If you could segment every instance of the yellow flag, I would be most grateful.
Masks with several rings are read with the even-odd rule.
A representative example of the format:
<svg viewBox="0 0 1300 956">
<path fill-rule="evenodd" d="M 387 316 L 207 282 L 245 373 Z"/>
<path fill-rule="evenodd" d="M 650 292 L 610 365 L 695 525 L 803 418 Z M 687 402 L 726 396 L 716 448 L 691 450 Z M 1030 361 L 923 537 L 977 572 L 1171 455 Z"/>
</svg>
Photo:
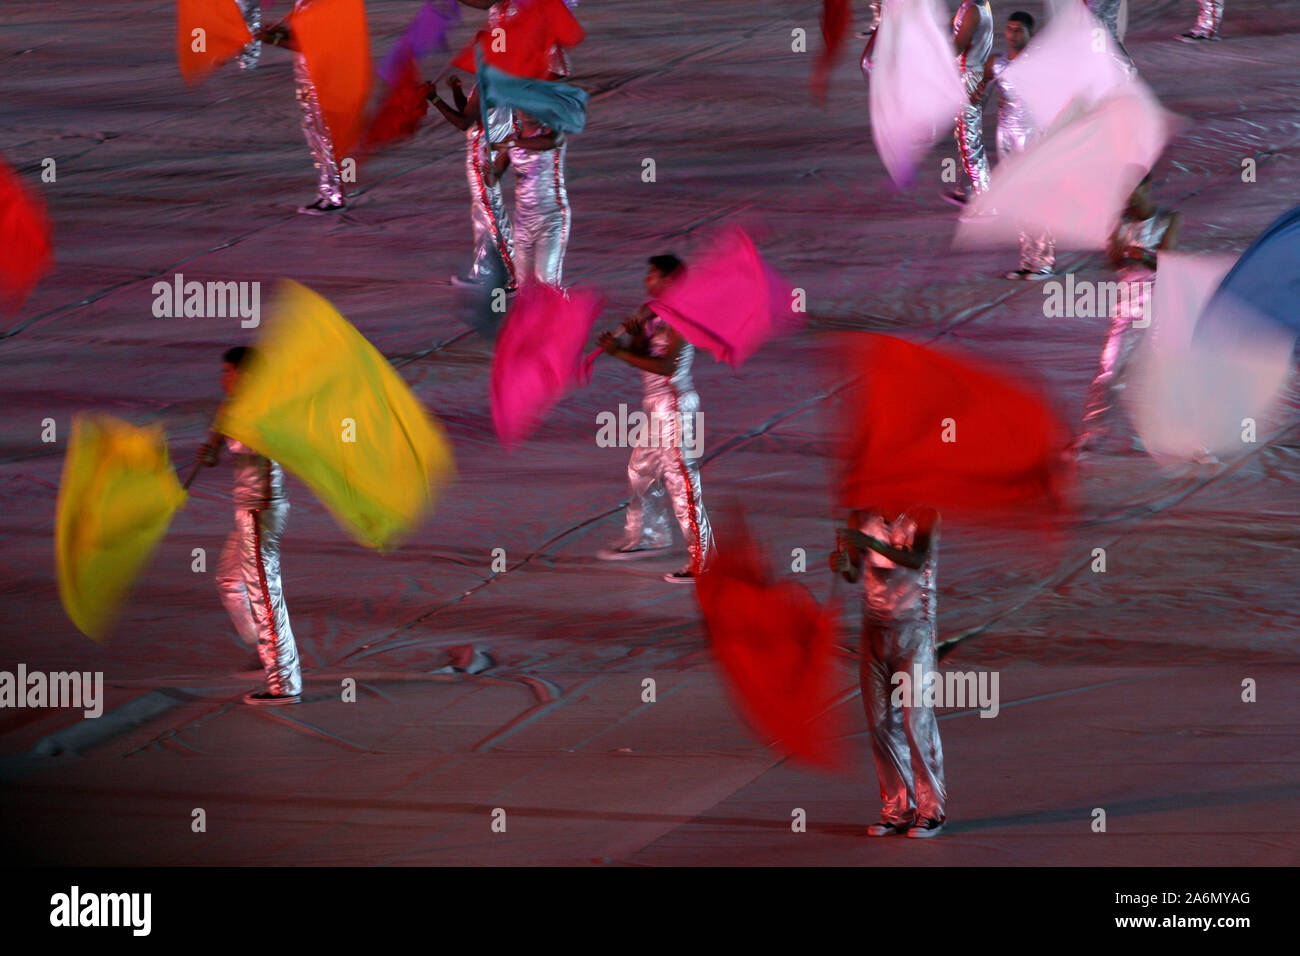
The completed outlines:
<svg viewBox="0 0 1300 956">
<path fill-rule="evenodd" d="M 390 548 L 425 515 L 441 485 L 455 473 L 450 447 L 438 423 L 429 415 L 393 367 L 327 300 L 297 282 L 284 282 L 278 290 L 272 316 L 235 393 L 218 416 L 217 429 L 272 459 L 304 481 L 356 539 L 371 547 Z"/>
<path fill-rule="evenodd" d="M 138 427 L 110 416 L 77 416 L 63 470 L 56 510 L 56 552 L 59 593 L 66 612 L 77 628 L 92 639 L 101 640 L 130 585 L 168 527 L 174 513 L 186 499 L 170 463 L 164 432 L 160 426 Z"/>
</svg>

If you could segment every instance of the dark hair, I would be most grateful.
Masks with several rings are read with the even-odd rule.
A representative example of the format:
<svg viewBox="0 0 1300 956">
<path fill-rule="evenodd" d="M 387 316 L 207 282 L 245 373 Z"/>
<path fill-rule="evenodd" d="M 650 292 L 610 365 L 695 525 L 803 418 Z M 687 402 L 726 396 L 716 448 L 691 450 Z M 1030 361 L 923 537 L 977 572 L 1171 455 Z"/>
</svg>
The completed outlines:
<svg viewBox="0 0 1300 956">
<path fill-rule="evenodd" d="M 1022 11 L 1015 11 L 1008 18 L 1008 22 L 1019 22 L 1025 25 L 1028 30 L 1032 32 L 1035 23 L 1034 19 L 1029 13 Z"/>
<path fill-rule="evenodd" d="M 648 264 L 657 270 L 665 277 L 670 277 L 683 268 L 684 264 L 677 256 L 671 253 L 652 256 L 648 259 Z"/>
<path fill-rule="evenodd" d="M 236 346 L 226 350 L 222 357 L 223 362 L 227 363 L 237 368 L 240 368 L 255 355 L 255 350 L 248 346 Z"/>
</svg>

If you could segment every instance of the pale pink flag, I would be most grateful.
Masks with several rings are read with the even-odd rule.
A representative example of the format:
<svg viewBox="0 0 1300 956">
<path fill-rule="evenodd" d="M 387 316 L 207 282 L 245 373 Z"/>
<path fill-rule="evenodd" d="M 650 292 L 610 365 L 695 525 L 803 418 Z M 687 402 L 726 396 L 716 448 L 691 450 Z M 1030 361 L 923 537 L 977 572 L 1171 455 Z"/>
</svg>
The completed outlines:
<svg viewBox="0 0 1300 956">
<path fill-rule="evenodd" d="M 604 297 L 598 292 L 570 288 L 567 292 L 546 284 L 526 284 L 520 290 L 505 319 L 497 341 L 491 369 L 490 399 L 494 424 L 501 444 L 509 450 L 528 436 L 566 392 L 581 383 L 582 350 L 604 305 Z"/>
<path fill-rule="evenodd" d="M 749 236 L 738 227 L 730 227 L 717 234 L 707 248 L 687 266 L 685 275 L 671 284 L 659 299 L 650 300 L 649 307 L 679 332 L 689 343 L 712 353 L 718 359 L 738 368 L 767 340 L 803 325 L 807 317 L 801 309 L 797 311 L 795 294 L 789 283 L 763 261 Z"/>
<path fill-rule="evenodd" d="M 882 161 L 894 182 L 902 188 L 913 183 L 918 164 L 937 140 L 951 132 L 957 113 L 967 99 L 959 77 L 950 31 L 944 27 L 934 0 L 891 0 L 883 6 L 881 23 L 873 52 L 869 97 L 872 136 Z"/>
<path fill-rule="evenodd" d="M 1235 261 L 1232 257 L 1161 252 L 1152 298 L 1153 305 L 1123 393 L 1125 404 L 1147 452 L 1158 460 L 1181 462 L 1211 454 L 1226 461 L 1258 446 L 1256 442 L 1281 414 L 1277 399 L 1290 373 L 1294 335 L 1273 322 L 1251 321 L 1247 306 L 1239 303 L 1240 321 L 1221 323 L 1221 333 L 1213 337 L 1194 336 L 1198 321 L 1222 280 Z"/>
<path fill-rule="evenodd" d="M 1155 164 L 1173 128 L 1174 117 L 1162 109 L 1145 85 L 1135 82 L 1122 87 L 1092 109 L 1063 122 L 1023 152 L 1012 154 L 995 168 L 987 191 L 976 197 L 960 220 L 954 244 L 958 248 L 1014 247 L 1020 233 L 1050 233 L 1061 249 L 1104 249 L 1131 192 Z"/>
<path fill-rule="evenodd" d="M 1119 58 L 1109 31 L 1087 8 L 1084 3 L 1072 0 L 1050 18 L 1048 24 L 1007 67 L 1006 77 L 1023 99 L 1037 129 L 1047 131 L 1069 113 L 1089 110 L 1117 90 L 1136 80 L 1129 78 L 1125 65 Z"/>
</svg>

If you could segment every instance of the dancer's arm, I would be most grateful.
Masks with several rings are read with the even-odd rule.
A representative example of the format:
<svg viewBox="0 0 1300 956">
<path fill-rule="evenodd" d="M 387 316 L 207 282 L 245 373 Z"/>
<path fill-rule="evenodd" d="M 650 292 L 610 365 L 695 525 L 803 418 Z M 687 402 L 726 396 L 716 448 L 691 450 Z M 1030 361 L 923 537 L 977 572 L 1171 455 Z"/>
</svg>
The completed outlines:
<svg viewBox="0 0 1300 956">
<path fill-rule="evenodd" d="M 606 353 L 640 370 L 667 377 L 671 376 L 675 370 L 678 356 L 685 341 L 676 330 L 670 328 L 667 354 L 660 356 L 654 356 L 639 350 L 633 350 L 623 346 L 618 337 L 608 331 L 600 336 L 599 343 Z"/>
<path fill-rule="evenodd" d="M 463 113 L 467 112 L 468 98 L 464 92 L 461 79 L 457 75 L 452 75 L 448 80 L 448 84 L 452 92 L 455 109 Z"/>
<path fill-rule="evenodd" d="M 971 45 L 974 33 L 978 25 L 979 16 L 976 10 L 972 7 L 963 18 L 954 39 L 954 47 L 957 55 L 961 55 L 967 52 Z"/>
<path fill-rule="evenodd" d="M 547 151 L 557 148 L 565 143 L 565 134 L 561 131 L 553 131 L 549 133 L 519 137 L 510 141 L 509 145 L 532 151 Z"/>
<path fill-rule="evenodd" d="M 437 92 L 436 85 L 432 80 L 425 84 L 426 97 L 439 111 L 446 121 L 461 131 L 465 131 L 478 119 L 464 107 L 456 108 L 442 99 Z"/>
</svg>

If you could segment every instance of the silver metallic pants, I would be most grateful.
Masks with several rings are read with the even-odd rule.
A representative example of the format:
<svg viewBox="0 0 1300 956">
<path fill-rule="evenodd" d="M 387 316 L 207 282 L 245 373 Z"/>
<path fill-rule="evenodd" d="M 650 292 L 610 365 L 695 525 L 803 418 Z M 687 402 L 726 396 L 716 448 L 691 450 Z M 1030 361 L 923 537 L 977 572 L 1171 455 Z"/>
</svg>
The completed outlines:
<svg viewBox="0 0 1300 956">
<path fill-rule="evenodd" d="M 871 0 L 868 4 L 871 21 L 864 32 L 871 33 L 875 32 L 879 27 L 882 15 L 882 0 Z"/>
<path fill-rule="evenodd" d="M 235 0 L 242 16 L 250 32 L 256 37 L 261 27 L 261 0 Z M 254 69 L 258 64 L 262 44 L 260 40 L 254 39 L 244 47 L 239 59 L 240 69 Z"/>
<path fill-rule="evenodd" d="M 1055 246 L 1053 237 L 1048 232 L 1032 235 L 1022 232 L 1019 235 L 1020 262 L 1019 269 L 1031 272 L 1042 272 L 1051 271 L 1055 264 Z M 1032 138 L 1026 130 L 1016 127 L 1012 127 L 1000 121 L 997 133 L 997 142 L 999 161 L 1004 161 L 1011 153 L 1024 151 Z"/>
<path fill-rule="evenodd" d="M 300 54 L 296 54 L 294 60 L 294 71 L 297 99 L 301 108 L 302 129 L 313 159 L 318 175 L 318 193 L 321 199 L 330 204 L 338 205 L 344 201 L 340 171 L 335 157 L 333 144 L 320 107 L 315 87 L 310 78 L 305 58 Z"/>
<path fill-rule="evenodd" d="M 983 103 L 969 101 L 969 97 L 974 95 L 982 79 L 982 73 L 967 71 L 962 74 L 963 86 L 968 98 L 958 113 L 955 136 L 962 163 L 975 194 L 986 192 L 989 184 L 989 172 L 982 131 L 983 119 Z"/>
<path fill-rule="evenodd" d="M 487 185 L 491 161 L 489 157 L 482 128 L 478 125 L 471 127 L 467 137 L 466 171 L 471 197 L 471 215 L 475 253 L 469 276 L 474 279 L 486 279 L 494 273 L 493 260 L 499 258 L 505 270 L 507 287 L 512 289 L 517 286 L 517 272 L 512 224 L 507 211 L 500 181 Z"/>
<path fill-rule="evenodd" d="M 1198 35 L 1208 37 L 1218 37 L 1221 26 L 1224 10 L 1224 0 L 1199 0 L 1199 15 L 1193 32 Z"/>
<path fill-rule="evenodd" d="M 302 688 L 300 663 L 282 591 L 280 555 L 280 542 L 289 507 L 286 500 L 262 510 L 236 509 L 234 529 L 227 540 L 218 565 L 217 584 L 224 604 L 241 639 L 250 647 L 255 647 L 267 675 L 267 692 L 279 695 L 298 695 Z"/>
<path fill-rule="evenodd" d="M 1148 314 L 1150 282 L 1154 281 L 1153 274 L 1144 272 L 1121 273 L 1121 280 L 1132 294 L 1125 294 L 1117 307 L 1112 311 L 1108 336 L 1102 352 L 1097 372 L 1087 391 L 1079 443 L 1080 447 L 1094 449 L 1100 446 L 1111 429 L 1113 421 L 1112 412 L 1124 387 L 1123 374 L 1140 340 L 1141 332 L 1149 322 Z"/>
<path fill-rule="evenodd" d="M 1088 6 L 1092 13 L 1105 25 L 1115 48 L 1114 53 L 1117 59 L 1123 64 L 1130 75 L 1136 75 L 1137 70 L 1119 35 L 1119 16 L 1121 4 L 1121 0 L 1088 0 Z"/>
<path fill-rule="evenodd" d="M 512 167 L 515 174 L 515 208 L 516 268 L 521 279 L 532 279 L 557 286 L 562 286 L 563 263 L 569 237 L 571 217 L 565 180 L 566 145 L 550 150 L 540 151 L 515 148 L 510 151 Z"/>
<path fill-rule="evenodd" d="M 938 668 L 934 624 L 928 621 L 883 623 L 869 619 L 864 620 L 860 662 L 861 690 L 869 726 L 882 803 L 882 821 L 893 823 L 946 819 L 946 795 L 942 747 L 933 708 L 911 706 L 910 694 L 903 707 L 893 706 L 890 699 L 896 688 L 890 676 L 903 671 L 913 682 L 918 669 L 922 677 Z"/>
<path fill-rule="evenodd" d="M 711 527 L 702 499 L 702 489 L 697 457 L 693 455 L 699 407 L 698 393 L 691 392 L 668 396 L 644 403 L 643 409 L 648 416 L 658 416 L 658 442 L 648 437 L 645 443 L 633 449 L 628 466 L 630 496 L 625 525 L 624 546 L 667 547 L 672 539 L 668 510 L 675 516 L 687 545 L 692 571 L 697 572 L 706 564 L 714 549 Z"/>
</svg>

